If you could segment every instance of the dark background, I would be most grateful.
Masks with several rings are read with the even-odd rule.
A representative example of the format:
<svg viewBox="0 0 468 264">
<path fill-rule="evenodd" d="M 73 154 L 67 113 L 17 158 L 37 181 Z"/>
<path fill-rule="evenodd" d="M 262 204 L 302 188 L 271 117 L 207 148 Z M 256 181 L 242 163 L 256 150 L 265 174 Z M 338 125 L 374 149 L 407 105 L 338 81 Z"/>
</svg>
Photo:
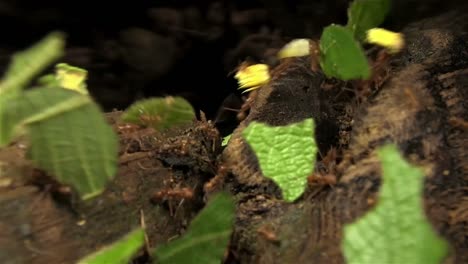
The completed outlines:
<svg viewBox="0 0 468 264">
<path fill-rule="evenodd" d="M 0 2 L 0 72 L 4 71 L 13 52 L 27 47 L 55 29 L 67 33 L 67 53 L 63 61 L 89 70 L 88 86 L 95 99 L 107 111 L 114 109 L 122 110 L 137 99 L 153 96 L 180 95 L 189 100 L 197 110 L 205 111 L 209 119 L 224 119 L 218 115 L 223 101 L 228 97 L 224 104 L 236 108 L 241 104 L 235 81 L 229 73 L 244 59 L 260 62 L 270 62 L 275 51 L 288 40 L 295 37 L 319 38 L 322 29 L 330 23 L 345 24 L 348 0 L 255 0 L 221 1 L 199 0 L 167 1 L 107 1 L 7 0 Z M 408 0 L 393 1 L 392 11 L 383 26 L 393 30 L 398 30 L 409 22 L 449 10 L 464 2 L 453 0 L 444 1 L 428 0 L 424 1 Z"/>
</svg>

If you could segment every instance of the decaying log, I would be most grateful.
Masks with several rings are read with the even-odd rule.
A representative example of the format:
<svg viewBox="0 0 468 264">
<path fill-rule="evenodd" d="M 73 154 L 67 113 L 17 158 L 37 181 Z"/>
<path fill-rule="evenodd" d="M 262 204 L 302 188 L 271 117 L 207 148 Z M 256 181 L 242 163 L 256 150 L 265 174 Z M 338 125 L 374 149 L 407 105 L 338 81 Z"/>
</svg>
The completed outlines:
<svg viewBox="0 0 468 264">
<path fill-rule="evenodd" d="M 252 107 L 251 113 L 235 132 L 231 140 L 232 144 L 224 152 L 225 163 L 230 164 L 234 176 L 230 188 L 248 185 L 239 195 L 244 194 L 244 198 L 240 201 L 233 250 L 237 252 L 241 263 L 344 263 L 341 246 L 343 225 L 357 219 L 370 209 L 375 203 L 381 175 L 380 164 L 375 152 L 376 148 L 390 142 L 395 143 L 410 162 L 423 167 L 426 175 L 424 200 L 426 212 L 435 229 L 450 242 L 453 249 L 451 256 L 447 261 L 458 263 L 468 263 L 468 205 L 467 201 L 468 179 L 468 135 L 467 131 L 468 109 L 466 103 L 468 99 L 468 36 L 466 15 L 455 12 L 409 25 L 404 31 L 407 47 L 401 54 L 391 59 L 388 79 L 367 101 L 354 110 L 354 120 L 349 145 L 344 151 L 344 158 L 338 169 L 338 183 L 334 186 L 307 193 L 303 199 L 294 204 L 285 204 L 277 199 L 278 193 L 268 188 L 273 184 L 263 178 L 256 159 L 248 145 L 241 136 L 242 129 L 253 120 L 275 125 L 296 122 L 306 117 L 318 118 L 317 133 L 318 140 L 329 131 L 321 124 L 323 111 L 316 111 L 320 106 L 327 103 L 317 100 L 323 92 L 319 85 L 323 78 L 309 69 L 303 60 L 296 60 L 277 72 L 271 85 L 258 91 L 257 100 Z M 309 83 L 313 84 L 310 89 L 304 89 Z M 309 104 L 302 102 L 303 97 Z"/>
</svg>

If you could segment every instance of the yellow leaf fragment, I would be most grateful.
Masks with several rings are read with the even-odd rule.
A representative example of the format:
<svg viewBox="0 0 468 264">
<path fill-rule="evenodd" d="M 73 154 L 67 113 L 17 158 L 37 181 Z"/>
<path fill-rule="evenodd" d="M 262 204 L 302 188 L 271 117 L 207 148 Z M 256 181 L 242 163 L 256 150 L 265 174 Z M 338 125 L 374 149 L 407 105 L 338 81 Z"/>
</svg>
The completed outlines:
<svg viewBox="0 0 468 264">
<path fill-rule="evenodd" d="M 299 57 L 306 56 L 310 54 L 310 50 L 309 41 L 308 39 L 294 39 L 288 43 L 279 51 L 277 55 L 279 59 L 282 59 L 290 57 Z"/>
<path fill-rule="evenodd" d="M 405 43 L 403 34 L 395 32 L 380 28 L 372 28 L 366 32 L 366 42 L 384 47 L 388 49 L 390 53 L 397 53 L 403 49 Z"/>
<path fill-rule="evenodd" d="M 245 89 L 244 93 L 245 92 L 251 91 L 256 89 L 269 82 L 270 78 L 269 69 L 268 65 L 264 64 L 256 64 L 251 66 L 241 67 L 240 70 L 236 73 L 235 77 L 238 81 L 239 85 L 239 89 Z"/>
<path fill-rule="evenodd" d="M 56 65 L 56 74 L 55 72 L 56 79 L 59 83 L 61 87 L 79 92 L 83 94 L 88 94 L 85 81 L 86 81 L 87 75 L 88 72 L 84 69 L 72 66 L 65 63 L 60 63 Z"/>
</svg>

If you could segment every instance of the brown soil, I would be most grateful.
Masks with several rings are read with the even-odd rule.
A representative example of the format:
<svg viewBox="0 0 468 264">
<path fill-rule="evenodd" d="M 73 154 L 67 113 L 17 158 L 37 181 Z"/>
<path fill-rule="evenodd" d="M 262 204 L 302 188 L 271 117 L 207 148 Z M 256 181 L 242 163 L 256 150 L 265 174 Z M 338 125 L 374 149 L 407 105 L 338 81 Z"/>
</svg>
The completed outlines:
<svg viewBox="0 0 468 264">
<path fill-rule="evenodd" d="M 393 57 L 381 58 L 375 65 L 377 73 L 372 82 L 330 82 L 320 73 L 311 70 L 309 58 L 291 59 L 275 68 L 272 84 L 259 90 L 248 116 L 235 131 L 231 143 L 223 150 L 220 134 L 211 121 L 201 120 L 189 126 L 178 128 L 162 133 L 128 126 L 119 121 L 119 112 L 108 113 L 109 121 L 119 134 L 121 145 L 118 176 L 100 197 L 85 203 L 79 201 L 24 158 L 24 145 L 19 141 L 0 151 L 0 168 L 5 172 L 0 177 L 0 263 L 71 263 L 122 236 L 136 226 L 146 225 L 147 249 L 183 234 L 191 220 L 216 190 L 225 189 L 235 195 L 237 203 L 236 225 L 225 263 L 344 263 L 340 247 L 342 226 L 362 215 L 374 205 L 380 181 L 380 168 L 374 150 L 387 142 L 395 142 L 408 160 L 425 168 L 426 175 L 425 192 L 426 212 L 436 230 L 449 241 L 453 249 L 447 263 L 468 263 L 468 156 L 467 109 L 468 95 L 468 20 L 465 14 L 452 13 L 410 25 L 404 30 L 407 46 L 403 53 Z M 317 122 L 317 138 L 323 155 L 316 166 L 318 174 L 331 173 L 339 180 L 333 185 L 312 185 L 298 202 L 289 204 L 282 201 L 277 187 L 261 175 L 255 156 L 239 135 L 250 121 L 260 121 L 280 126 L 312 116 Z M 221 166 L 230 172 L 212 188 L 204 189 L 204 185 L 218 173 Z M 145 263 L 150 259 L 143 249 L 134 262 Z M 336 149 L 336 156 L 324 156 L 331 149 Z M 379 54 L 370 54 L 375 59 Z"/>
</svg>

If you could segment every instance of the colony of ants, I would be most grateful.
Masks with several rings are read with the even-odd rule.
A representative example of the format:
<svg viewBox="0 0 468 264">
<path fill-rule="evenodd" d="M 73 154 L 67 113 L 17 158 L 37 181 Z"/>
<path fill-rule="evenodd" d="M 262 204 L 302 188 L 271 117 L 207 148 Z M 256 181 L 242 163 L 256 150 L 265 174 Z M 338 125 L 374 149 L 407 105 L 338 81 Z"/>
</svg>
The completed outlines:
<svg viewBox="0 0 468 264">
<path fill-rule="evenodd" d="M 371 62 L 372 72 L 372 76 L 369 80 L 351 82 L 352 88 L 355 95 L 355 99 L 359 105 L 385 82 L 389 74 L 387 68 L 390 56 L 383 50 L 381 50 L 376 53 L 375 59 Z M 340 165 L 336 163 L 339 161 L 337 148 L 332 147 L 324 157 L 320 161 L 320 168 L 317 168 L 313 174 L 308 177 L 308 186 L 315 189 L 320 189 L 325 186 L 332 186 L 337 184 L 337 176 Z M 194 190 L 185 186 L 184 188 L 177 188 L 158 191 L 152 196 L 152 201 L 157 202 L 172 200 L 192 199 L 194 196 Z M 236 117 L 239 123 L 245 119 L 258 94 L 258 90 L 251 90 L 248 95 L 243 97 L 243 102 L 239 109 L 235 109 L 227 107 L 222 108 L 221 111 L 233 111 L 237 112 Z M 227 166 L 221 163 L 218 167 L 216 175 L 204 184 L 203 190 L 205 194 L 210 193 L 219 188 L 229 171 Z M 319 49 L 319 43 L 310 40 L 310 67 L 313 72 L 319 71 L 319 58 L 320 54 Z M 276 241 L 275 235 L 264 230 L 258 231 L 269 240 Z M 243 61 L 235 70 L 239 71 L 252 64 Z M 323 89 L 330 89 L 330 85 L 335 86 L 334 82 L 324 82 L 321 87 Z"/>
</svg>

